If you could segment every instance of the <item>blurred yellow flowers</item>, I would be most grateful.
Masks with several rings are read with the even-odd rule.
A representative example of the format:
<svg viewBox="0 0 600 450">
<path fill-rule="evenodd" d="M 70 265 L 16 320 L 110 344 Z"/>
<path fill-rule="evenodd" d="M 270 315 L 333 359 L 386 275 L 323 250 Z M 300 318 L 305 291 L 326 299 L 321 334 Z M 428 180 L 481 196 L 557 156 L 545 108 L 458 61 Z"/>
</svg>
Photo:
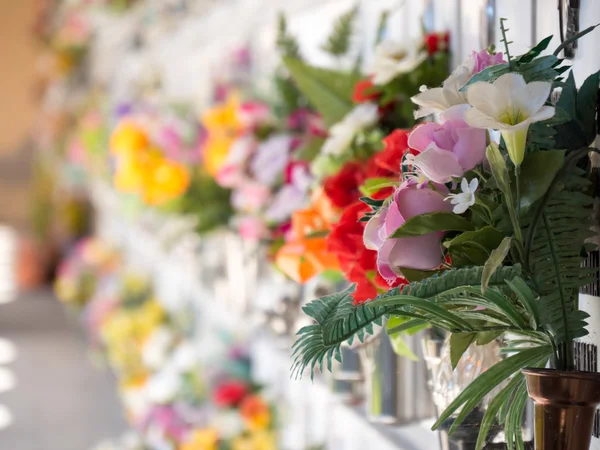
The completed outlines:
<svg viewBox="0 0 600 450">
<path fill-rule="evenodd" d="M 111 152 L 116 158 L 116 169 L 113 179 L 114 186 L 120 191 L 139 194 L 146 204 L 156 206 L 177 198 L 185 193 L 190 183 L 190 175 L 185 165 L 167 158 L 160 149 L 152 145 L 146 132 L 138 125 L 130 120 L 124 119 L 116 128 L 111 136 L 110 145 Z"/>
<path fill-rule="evenodd" d="M 207 429 L 195 430 L 187 441 L 187 442 L 180 446 L 180 450 L 218 450 L 218 446 L 219 436 L 217 431 L 208 427 Z"/>
<path fill-rule="evenodd" d="M 206 111 L 202 117 L 202 123 L 208 134 L 205 144 L 204 155 L 204 161 L 207 172 L 214 177 L 226 161 L 228 154 L 233 143 L 238 138 L 244 127 L 239 119 L 238 114 L 240 106 L 240 99 L 238 95 L 234 93 L 229 95 L 226 101 L 213 107 Z"/>
</svg>

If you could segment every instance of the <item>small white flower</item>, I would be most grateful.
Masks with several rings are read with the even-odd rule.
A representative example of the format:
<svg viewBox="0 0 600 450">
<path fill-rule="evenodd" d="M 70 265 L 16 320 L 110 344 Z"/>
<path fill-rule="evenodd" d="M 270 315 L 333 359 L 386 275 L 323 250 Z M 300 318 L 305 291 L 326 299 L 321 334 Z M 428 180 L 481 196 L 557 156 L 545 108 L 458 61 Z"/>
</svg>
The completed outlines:
<svg viewBox="0 0 600 450">
<path fill-rule="evenodd" d="M 326 155 L 340 156 L 345 150 L 349 148 L 353 140 L 357 133 L 368 128 L 376 123 L 378 119 L 378 105 L 371 103 L 364 103 L 357 106 L 339 122 L 331 127 L 328 138 L 323 145 L 322 149 L 322 153 Z"/>
<path fill-rule="evenodd" d="M 477 178 L 473 178 L 469 184 L 466 178 L 463 178 L 461 182 L 461 188 L 462 192 L 458 194 L 451 194 L 446 197 L 445 200 L 451 200 L 451 204 L 455 205 L 453 209 L 453 213 L 458 214 L 462 214 L 468 210 L 471 206 L 475 204 L 476 199 L 475 197 L 475 193 L 478 187 L 479 182 Z"/>
<path fill-rule="evenodd" d="M 544 106 L 550 94 L 551 88 L 551 83 L 538 81 L 526 83 L 522 75 L 514 73 L 506 73 L 492 83 L 478 82 L 469 87 L 467 93 L 468 102 L 474 107 L 465 112 L 465 120 L 471 127 L 499 130 L 506 144 L 509 156 L 515 165 L 520 165 L 524 157 L 526 139 L 529 126 L 533 123 L 551 118 L 555 112 L 555 108 L 548 106 Z"/>
<path fill-rule="evenodd" d="M 423 90 L 418 94 L 410 99 L 421 108 L 415 112 L 415 118 L 420 118 L 435 113 L 442 112 L 454 105 L 467 104 L 467 94 L 459 91 L 472 76 L 473 64 L 473 60 L 470 58 L 457 67 L 443 83 L 441 87 Z"/>
<path fill-rule="evenodd" d="M 373 76 L 372 81 L 375 85 L 383 85 L 387 84 L 397 76 L 403 73 L 411 72 L 426 59 L 427 55 L 423 52 L 419 52 L 416 45 L 409 46 L 411 50 L 407 50 L 402 43 L 387 40 L 380 43 L 375 50 L 373 63 L 370 71 Z"/>
</svg>

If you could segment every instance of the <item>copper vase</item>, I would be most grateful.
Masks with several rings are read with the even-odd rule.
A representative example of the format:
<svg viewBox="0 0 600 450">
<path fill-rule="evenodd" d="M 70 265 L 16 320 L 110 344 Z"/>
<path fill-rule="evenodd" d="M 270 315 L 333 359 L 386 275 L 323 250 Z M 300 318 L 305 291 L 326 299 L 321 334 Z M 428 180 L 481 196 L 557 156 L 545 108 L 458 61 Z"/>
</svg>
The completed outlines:
<svg viewBox="0 0 600 450">
<path fill-rule="evenodd" d="M 528 393 L 534 402 L 535 444 L 535 450 L 589 450 L 591 441 L 593 422 L 597 406 L 600 402 L 600 373 L 592 372 L 566 372 L 549 369 L 524 369 L 523 372 L 526 377 Z"/>
</svg>

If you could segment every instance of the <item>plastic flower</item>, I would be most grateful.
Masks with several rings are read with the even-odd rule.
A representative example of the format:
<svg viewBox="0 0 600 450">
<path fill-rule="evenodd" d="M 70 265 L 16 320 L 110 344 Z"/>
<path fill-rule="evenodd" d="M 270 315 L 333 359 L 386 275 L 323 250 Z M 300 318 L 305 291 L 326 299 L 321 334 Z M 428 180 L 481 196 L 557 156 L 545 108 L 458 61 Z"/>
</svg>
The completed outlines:
<svg viewBox="0 0 600 450">
<path fill-rule="evenodd" d="M 467 171 L 472 169 L 484 159 L 486 146 L 486 130 L 471 127 L 465 122 L 464 113 L 470 107 L 467 105 L 457 105 L 446 110 L 440 117 L 441 124 L 431 122 L 415 127 L 408 137 L 408 145 L 419 153 L 411 158 L 411 163 L 422 171 L 427 178 L 436 183 L 448 183 L 453 178 L 460 177 Z"/>
<path fill-rule="evenodd" d="M 161 404 L 172 402 L 180 390 L 181 386 L 181 378 L 179 374 L 170 368 L 164 370 L 151 377 L 146 387 L 146 395 L 151 402 Z"/>
<path fill-rule="evenodd" d="M 423 40 L 425 49 L 430 56 L 438 52 L 444 52 L 449 50 L 450 33 L 446 31 L 447 32 L 439 32 L 429 33 L 425 35 Z"/>
<path fill-rule="evenodd" d="M 252 395 L 245 398 L 240 407 L 240 413 L 245 422 L 250 430 L 262 430 L 268 428 L 271 422 L 271 414 L 269 406 L 264 400 L 263 398 L 258 395 Z"/>
<path fill-rule="evenodd" d="M 374 58 L 371 69 L 372 79 L 373 84 L 378 85 L 384 85 L 390 82 L 397 76 L 403 73 L 411 72 L 427 58 L 427 54 L 423 52 L 416 53 L 412 51 L 407 50 L 402 43 L 387 40 L 380 43 L 375 50 Z"/>
<path fill-rule="evenodd" d="M 350 146 L 356 134 L 370 127 L 376 123 L 379 117 L 377 105 L 372 103 L 364 103 L 357 106 L 339 122 L 330 128 L 329 136 L 323 145 L 322 149 L 322 153 L 326 155 L 339 156 L 343 154 Z"/>
<path fill-rule="evenodd" d="M 325 237 L 319 236 L 319 232 L 328 231 L 336 215 L 336 212 L 331 202 L 322 191 L 317 191 L 313 197 L 311 207 L 296 211 L 292 217 L 292 223 L 291 240 L 283 245 L 278 251 L 275 258 L 277 267 L 288 276 L 299 283 L 303 283 L 326 270 L 339 270 L 339 263 L 336 255 L 327 250 Z"/>
<path fill-rule="evenodd" d="M 467 211 L 468 208 L 475 204 L 476 199 L 475 194 L 479 184 L 478 178 L 473 178 L 469 184 L 466 178 L 463 178 L 461 182 L 461 193 L 457 194 L 449 194 L 444 200 L 450 200 L 452 205 L 455 205 L 453 209 L 453 213 L 458 214 L 462 214 Z"/>
<path fill-rule="evenodd" d="M 276 182 L 281 181 L 280 178 L 289 162 L 293 138 L 287 134 L 274 134 L 259 145 L 250 165 L 251 172 L 256 180 L 268 186 L 273 186 Z"/>
<path fill-rule="evenodd" d="M 402 238 L 389 238 L 408 219 L 421 214 L 438 211 L 449 211 L 452 207 L 444 201 L 444 196 L 438 192 L 426 187 L 421 187 L 415 180 L 411 179 L 404 182 L 395 193 L 390 204 L 382 208 L 378 213 L 370 219 L 365 228 L 363 237 L 365 247 L 377 251 L 377 266 L 380 274 L 387 280 L 393 280 L 402 275 L 401 268 L 405 267 L 420 270 L 427 270 L 436 268 L 441 264 L 443 255 L 440 242 L 444 232 L 434 232 L 422 236 Z"/>
<path fill-rule="evenodd" d="M 155 370 L 163 367 L 167 360 L 175 337 L 174 333 L 168 327 L 161 326 L 153 332 L 144 344 L 142 351 L 142 358 L 145 365 L 151 369 Z"/>
<path fill-rule="evenodd" d="M 509 156 L 515 165 L 520 165 L 524 158 L 525 146 L 529 124 L 549 119 L 554 115 L 555 111 L 554 107 L 544 106 L 551 92 L 551 83 L 538 81 L 527 84 L 521 74 L 506 73 L 492 83 L 478 82 L 469 87 L 467 94 L 469 102 L 473 107 L 465 113 L 465 118 L 469 125 L 479 128 L 499 130 L 505 142 Z"/>
<path fill-rule="evenodd" d="M 190 182 L 190 177 L 186 167 L 182 164 L 162 158 L 162 159 L 153 165 L 149 165 L 146 169 L 148 178 L 143 189 L 142 195 L 145 202 L 150 205 L 158 205 L 178 197 L 184 194 L 188 187 Z"/>
<path fill-rule="evenodd" d="M 276 450 L 277 448 L 276 438 L 272 432 L 264 431 L 263 432 L 253 433 L 235 439 L 232 444 L 232 450 Z"/>
<path fill-rule="evenodd" d="M 502 58 L 502 53 L 497 53 L 491 56 L 486 49 L 479 52 L 473 52 L 471 56 L 453 71 L 447 79 L 443 82 L 442 87 L 427 89 L 411 98 L 414 103 L 420 106 L 419 110 L 415 112 L 415 118 L 419 118 L 428 115 L 444 111 L 452 106 L 467 103 L 467 96 L 465 92 L 461 92 L 460 90 L 473 74 L 477 73 L 487 67 L 493 65 L 500 64 L 505 62 Z"/>
</svg>

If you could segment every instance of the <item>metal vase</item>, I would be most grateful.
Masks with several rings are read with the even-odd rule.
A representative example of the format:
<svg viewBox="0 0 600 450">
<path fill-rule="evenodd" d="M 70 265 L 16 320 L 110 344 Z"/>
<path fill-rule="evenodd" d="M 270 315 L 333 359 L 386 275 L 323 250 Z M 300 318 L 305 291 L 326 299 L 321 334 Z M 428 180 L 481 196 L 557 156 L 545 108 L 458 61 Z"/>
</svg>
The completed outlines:
<svg viewBox="0 0 600 450">
<path fill-rule="evenodd" d="M 365 391 L 367 415 L 372 422 L 405 424 L 433 417 L 435 413 L 431 395 L 426 386 L 427 370 L 421 346 L 422 335 L 420 333 L 414 336 L 403 336 L 407 344 L 419 359 L 415 361 L 396 355 L 389 338 L 384 332 L 378 338 L 363 348 L 361 353 L 365 375 Z"/>
<path fill-rule="evenodd" d="M 551 369 L 526 369 L 522 371 L 526 377 L 528 393 L 534 402 L 535 450 L 589 450 L 596 407 L 600 404 L 600 374 L 593 372 L 564 372 Z"/>
</svg>

